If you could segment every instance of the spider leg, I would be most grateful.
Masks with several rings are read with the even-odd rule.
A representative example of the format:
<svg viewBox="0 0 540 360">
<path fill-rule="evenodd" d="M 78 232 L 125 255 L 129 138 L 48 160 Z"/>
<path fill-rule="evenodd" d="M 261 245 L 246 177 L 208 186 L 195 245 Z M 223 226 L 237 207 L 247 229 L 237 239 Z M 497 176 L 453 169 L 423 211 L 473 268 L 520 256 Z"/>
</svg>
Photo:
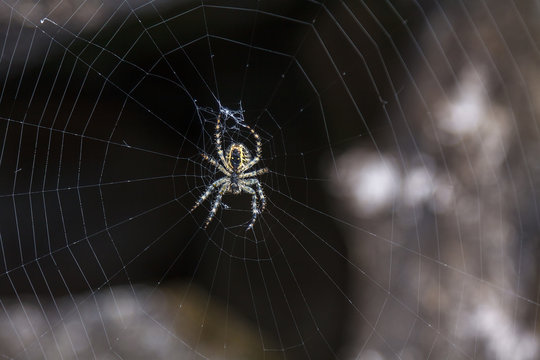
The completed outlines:
<svg viewBox="0 0 540 360">
<path fill-rule="evenodd" d="M 255 179 L 256 180 L 255 184 L 257 188 L 257 190 L 261 204 L 260 212 L 263 212 L 266 206 L 266 199 L 260 183 L 259 180 Z"/>
<path fill-rule="evenodd" d="M 223 194 L 227 191 L 229 184 L 229 183 L 226 178 L 225 180 L 226 182 L 222 185 L 213 203 L 212 208 L 206 221 L 204 227 L 206 229 L 213 218 L 217 211 L 217 209 L 221 203 L 221 201 Z"/>
<path fill-rule="evenodd" d="M 260 208 L 260 212 L 261 214 L 264 210 L 266 206 L 266 200 L 261 184 L 259 180 L 255 178 L 251 178 L 253 179 L 249 179 L 243 180 L 243 185 L 247 186 L 248 187 L 254 185 L 256 186 L 256 188 L 260 201 L 261 205 Z"/>
<path fill-rule="evenodd" d="M 260 212 L 257 205 L 257 195 L 255 190 L 248 186 L 243 184 L 240 184 L 240 188 L 244 191 L 252 195 L 252 218 L 246 230 L 250 230 L 253 226 L 256 220 L 257 216 Z"/>
<path fill-rule="evenodd" d="M 238 170 L 243 171 L 244 171 L 250 168 L 260 161 L 260 160 L 262 153 L 262 144 L 259 136 L 252 128 L 247 125 L 244 126 L 248 128 L 254 137 L 256 141 L 256 150 L 255 157 L 248 163 L 240 169 Z"/>
<path fill-rule="evenodd" d="M 245 173 L 239 175 L 238 178 L 243 179 L 251 178 L 269 172 L 269 170 L 268 168 L 264 168 L 258 170 Z"/>
<path fill-rule="evenodd" d="M 192 212 L 203 202 L 204 202 L 213 191 L 224 183 L 227 182 L 227 178 L 222 178 L 209 185 L 208 187 L 204 194 L 200 197 L 190 211 L 191 212 Z"/>
<path fill-rule="evenodd" d="M 222 172 L 224 174 L 227 176 L 230 176 L 231 174 L 225 167 L 220 164 L 214 159 L 208 155 L 204 153 L 201 153 L 201 156 L 207 161 Z"/>
<path fill-rule="evenodd" d="M 224 156 L 223 148 L 221 140 L 221 114 L 219 114 L 217 118 L 215 132 L 215 140 L 219 157 L 223 164 L 226 166 L 227 162 Z"/>
</svg>

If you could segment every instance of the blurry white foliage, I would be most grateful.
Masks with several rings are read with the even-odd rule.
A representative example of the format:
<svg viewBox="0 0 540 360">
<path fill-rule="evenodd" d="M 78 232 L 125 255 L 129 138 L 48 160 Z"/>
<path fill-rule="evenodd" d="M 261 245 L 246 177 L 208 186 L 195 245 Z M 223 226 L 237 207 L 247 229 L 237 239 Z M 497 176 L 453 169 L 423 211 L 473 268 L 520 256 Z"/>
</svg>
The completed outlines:
<svg viewBox="0 0 540 360">
<path fill-rule="evenodd" d="M 397 203 L 408 208 L 418 206 L 436 199 L 438 211 L 448 208 L 448 204 L 452 202 L 454 196 L 452 187 L 445 183 L 443 178 L 437 178 L 433 175 L 434 170 L 423 165 L 414 166 L 404 171 L 400 170 L 392 155 L 380 154 L 357 150 L 352 150 L 338 159 L 339 178 L 334 179 L 340 194 L 361 217 L 373 217 L 392 210 Z"/>
<path fill-rule="evenodd" d="M 348 199 L 352 205 L 362 216 L 372 216 L 384 211 L 392 205 L 399 190 L 400 178 L 399 172 L 392 157 L 380 156 L 366 152 L 354 150 L 341 157 L 338 161 L 338 167 L 340 175 L 336 180 L 342 196 L 353 195 Z"/>
<path fill-rule="evenodd" d="M 363 352 L 359 358 L 359 360 L 384 360 L 384 359 L 380 353 L 376 351 L 372 350 L 368 350 L 364 352 Z"/>
<path fill-rule="evenodd" d="M 407 172 L 405 177 L 404 177 L 402 189 L 403 194 L 402 194 L 404 203 L 409 206 L 414 206 L 430 198 L 433 192 L 434 188 L 432 176 L 425 167 L 420 167 L 420 166 L 412 169 Z"/>
<path fill-rule="evenodd" d="M 469 326 L 470 332 L 465 335 L 484 339 L 490 358 L 495 359 L 532 360 L 538 359 L 539 353 L 539 346 L 536 337 L 532 334 L 519 329 L 510 313 L 493 302 L 489 303 L 484 303 L 478 307 L 469 320 Z"/>
<path fill-rule="evenodd" d="M 460 86 L 456 88 L 453 98 L 439 106 L 438 117 L 438 124 L 441 129 L 452 135 L 459 137 L 473 134 L 481 125 L 486 113 L 486 96 L 482 81 L 479 79 L 478 74 L 470 71 L 465 71 L 463 75 L 460 79 Z"/>
<path fill-rule="evenodd" d="M 476 161 L 472 161 L 478 168 L 482 181 L 493 181 L 493 169 L 497 167 L 505 160 L 509 140 L 511 135 L 509 115 L 505 109 L 490 100 L 487 88 L 488 84 L 487 75 L 472 69 L 465 69 L 459 79 L 459 85 L 455 86 L 451 99 L 438 104 L 437 116 L 438 126 L 442 133 L 441 141 L 449 145 L 461 143 L 466 139 L 467 152 L 469 157 L 476 157 Z"/>
</svg>

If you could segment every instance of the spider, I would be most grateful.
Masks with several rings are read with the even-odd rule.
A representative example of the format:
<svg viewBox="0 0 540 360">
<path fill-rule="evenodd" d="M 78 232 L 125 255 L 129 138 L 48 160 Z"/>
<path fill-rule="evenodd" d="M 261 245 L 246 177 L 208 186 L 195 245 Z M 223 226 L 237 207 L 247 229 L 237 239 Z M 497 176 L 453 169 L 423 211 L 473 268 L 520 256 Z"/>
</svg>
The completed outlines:
<svg viewBox="0 0 540 360">
<path fill-rule="evenodd" d="M 221 163 L 209 155 L 202 153 L 202 157 L 221 172 L 224 176 L 213 182 L 199 198 L 191 210 L 193 211 L 210 196 L 213 192 L 217 191 L 217 195 L 213 201 L 211 209 L 205 224 L 206 229 L 216 213 L 218 208 L 222 203 L 222 195 L 229 193 L 237 195 L 243 192 L 243 191 L 252 195 L 252 218 L 247 228 L 248 230 L 252 228 L 259 214 L 264 210 L 266 203 L 265 196 L 260 183 L 256 176 L 269 172 L 268 168 L 249 171 L 253 166 L 259 162 L 262 152 L 262 145 L 258 134 L 246 124 L 245 127 L 249 129 L 256 141 L 256 154 L 254 158 L 243 143 L 233 143 L 229 146 L 224 155 L 221 139 L 221 113 L 217 118 L 217 123 L 215 129 L 215 141 L 219 158 Z M 257 194 L 260 201 L 260 207 L 258 207 Z"/>
</svg>

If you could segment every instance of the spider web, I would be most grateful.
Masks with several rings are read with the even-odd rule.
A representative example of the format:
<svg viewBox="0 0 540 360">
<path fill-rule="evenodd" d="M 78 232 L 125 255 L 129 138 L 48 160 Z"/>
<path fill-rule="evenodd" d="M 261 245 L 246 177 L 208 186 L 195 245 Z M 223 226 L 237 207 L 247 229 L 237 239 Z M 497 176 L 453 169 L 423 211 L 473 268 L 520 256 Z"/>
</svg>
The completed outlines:
<svg viewBox="0 0 540 360">
<path fill-rule="evenodd" d="M 539 85 L 538 5 L 531 1 L 326 1 L 188 1 L 0 0 L 0 215 L 0 359 L 169 359 L 173 358 L 238 359 L 534 359 L 539 356 L 538 199 Z M 218 115 L 222 114 L 222 147 L 242 142 L 253 155 L 257 144 L 248 126 L 261 137 L 262 159 L 253 169 L 268 168 L 270 172 L 258 176 L 268 204 L 251 229 L 246 229 L 252 217 L 251 194 L 227 194 L 208 228 L 204 227 L 216 193 L 191 212 L 196 200 L 223 174 L 200 157 L 202 152 L 218 158 L 214 134 Z"/>
</svg>

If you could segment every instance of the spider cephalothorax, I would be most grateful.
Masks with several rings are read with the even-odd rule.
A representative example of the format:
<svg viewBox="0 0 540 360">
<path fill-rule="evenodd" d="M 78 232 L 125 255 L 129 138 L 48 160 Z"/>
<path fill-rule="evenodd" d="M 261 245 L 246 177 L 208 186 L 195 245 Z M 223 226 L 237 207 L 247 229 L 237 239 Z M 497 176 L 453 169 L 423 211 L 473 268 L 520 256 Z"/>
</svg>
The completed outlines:
<svg viewBox="0 0 540 360">
<path fill-rule="evenodd" d="M 196 202 L 191 211 L 195 210 L 199 205 L 215 191 L 218 191 L 205 224 L 205 228 L 210 223 L 222 201 L 222 196 L 227 193 L 239 194 L 243 191 L 252 195 L 252 218 L 248 226 L 248 229 L 252 228 L 256 220 L 258 214 L 264 210 L 266 204 L 266 200 L 260 183 L 256 176 L 268 172 L 267 168 L 246 172 L 259 162 L 262 152 L 262 145 L 258 134 L 247 125 L 243 125 L 250 130 L 256 141 L 256 153 L 254 158 L 245 145 L 241 143 L 234 143 L 230 145 L 224 154 L 221 139 L 221 114 L 218 116 L 215 131 L 215 141 L 219 158 L 221 163 L 205 153 L 201 154 L 203 158 L 225 175 L 212 183 Z M 260 203 L 260 208 L 258 205 L 257 196 L 259 197 Z"/>
</svg>

